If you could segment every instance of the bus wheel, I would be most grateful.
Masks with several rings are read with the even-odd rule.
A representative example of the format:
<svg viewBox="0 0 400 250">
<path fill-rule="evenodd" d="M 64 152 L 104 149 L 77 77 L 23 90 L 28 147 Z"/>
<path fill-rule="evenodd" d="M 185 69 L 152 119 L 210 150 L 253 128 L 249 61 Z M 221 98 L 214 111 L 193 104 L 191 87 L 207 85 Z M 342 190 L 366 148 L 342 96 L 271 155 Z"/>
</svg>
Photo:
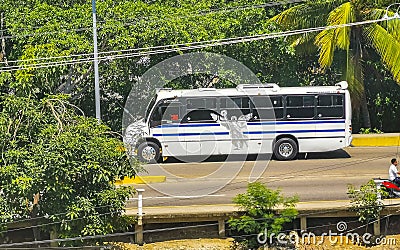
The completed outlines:
<svg viewBox="0 0 400 250">
<path fill-rule="evenodd" d="M 275 144 L 274 149 L 274 153 L 275 157 L 279 160 L 291 160 L 295 158 L 298 152 L 298 148 L 296 143 L 293 139 L 287 138 L 280 138 Z"/>
<path fill-rule="evenodd" d="M 160 148 L 156 143 L 150 142 L 143 142 L 143 143 L 139 145 L 137 154 L 140 161 L 148 163 L 155 163 L 159 160 L 160 156 Z"/>
</svg>

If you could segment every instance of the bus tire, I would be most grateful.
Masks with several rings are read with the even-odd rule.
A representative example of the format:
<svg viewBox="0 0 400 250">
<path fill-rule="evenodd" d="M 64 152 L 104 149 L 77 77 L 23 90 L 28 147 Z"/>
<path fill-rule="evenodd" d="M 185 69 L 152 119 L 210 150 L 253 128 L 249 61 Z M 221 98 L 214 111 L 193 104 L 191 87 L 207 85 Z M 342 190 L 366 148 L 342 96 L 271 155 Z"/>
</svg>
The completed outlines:
<svg viewBox="0 0 400 250">
<path fill-rule="evenodd" d="M 274 153 L 275 157 L 279 160 L 291 160 L 295 158 L 297 156 L 298 152 L 298 148 L 297 144 L 293 139 L 289 138 L 280 138 L 275 144 L 274 149 Z"/>
<path fill-rule="evenodd" d="M 144 142 L 139 145 L 137 153 L 139 161 L 147 163 L 157 163 L 160 158 L 160 148 L 156 143 L 152 142 Z"/>
</svg>

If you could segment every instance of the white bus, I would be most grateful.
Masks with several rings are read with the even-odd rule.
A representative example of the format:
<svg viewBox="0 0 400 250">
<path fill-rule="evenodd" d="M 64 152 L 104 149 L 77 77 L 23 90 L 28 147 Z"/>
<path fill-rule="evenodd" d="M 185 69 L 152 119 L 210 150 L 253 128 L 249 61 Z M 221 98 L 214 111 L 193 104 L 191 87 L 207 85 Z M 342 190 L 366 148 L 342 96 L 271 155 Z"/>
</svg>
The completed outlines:
<svg viewBox="0 0 400 250">
<path fill-rule="evenodd" d="M 298 153 L 318 152 L 331 151 L 349 146 L 352 140 L 351 109 L 351 102 L 346 82 L 341 82 L 333 86 L 281 87 L 275 84 L 242 84 L 234 88 L 224 89 L 206 88 L 183 90 L 160 89 L 150 103 L 146 112 L 145 119 L 130 125 L 126 131 L 135 133 L 132 147 L 139 160 L 147 162 L 158 162 L 162 157 L 199 156 L 242 154 L 268 154 L 273 153 L 277 160 L 290 160 L 295 158 Z"/>
</svg>

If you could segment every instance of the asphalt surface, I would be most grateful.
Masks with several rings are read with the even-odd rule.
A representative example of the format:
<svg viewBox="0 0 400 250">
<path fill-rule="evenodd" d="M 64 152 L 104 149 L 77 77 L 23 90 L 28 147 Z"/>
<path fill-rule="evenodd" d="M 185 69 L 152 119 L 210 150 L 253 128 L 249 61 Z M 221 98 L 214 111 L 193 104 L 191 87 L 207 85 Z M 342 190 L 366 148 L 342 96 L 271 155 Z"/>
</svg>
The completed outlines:
<svg viewBox="0 0 400 250">
<path fill-rule="evenodd" d="M 143 199 L 143 206 L 174 206 L 220 204 L 231 204 L 233 198 L 238 194 L 246 192 L 248 183 L 256 180 L 261 182 L 273 189 L 279 188 L 285 196 L 297 195 L 301 201 L 338 200 L 348 199 L 347 192 L 348 183 L 357 187 L 375 177 L 387 178 L 391 158 L 395 157 L 399 158 L 399 147 L 350 147 L 343 150 L 338 150 L 331 152 L 308 154 L 306 160 L 304 158 L 286 162 L 273 160 L 265 160 L 266 156 L 259 157 L 265 159 L 255 159 L 257 156 L 251 156 L 246 160 L 244 156 L 227 159 L 220 157 L 215 157 L 200 163 L 184 163 L 172 158 L 165 163 L 145 166 L 146 172 L 139 175 L 163 175 L 167 176 L 166 182 L 135 185 L 136 188 L 144 188 Z M 137 197 L 133 197 L 127 206 L 137 206 Z"/>
</svg>

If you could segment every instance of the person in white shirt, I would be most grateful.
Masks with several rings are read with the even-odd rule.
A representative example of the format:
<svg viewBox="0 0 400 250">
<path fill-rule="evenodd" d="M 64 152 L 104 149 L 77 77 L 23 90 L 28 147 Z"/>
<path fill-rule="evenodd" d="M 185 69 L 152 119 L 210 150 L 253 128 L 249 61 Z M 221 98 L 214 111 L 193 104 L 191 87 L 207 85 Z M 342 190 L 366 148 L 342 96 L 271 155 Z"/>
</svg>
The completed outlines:
<svg viewBox="0 0 400 250">
<path fill-rule="evenodd" d="M 399 178 L 400 173 L 397 168 L 398 162 L 396 161 L 398 160 L 394 158 L 391 160 L 391 164 L 389 168 L 389 180 L 393 182 L 398 185 L 400 185 L 400 176 Z"/>
</svg>

